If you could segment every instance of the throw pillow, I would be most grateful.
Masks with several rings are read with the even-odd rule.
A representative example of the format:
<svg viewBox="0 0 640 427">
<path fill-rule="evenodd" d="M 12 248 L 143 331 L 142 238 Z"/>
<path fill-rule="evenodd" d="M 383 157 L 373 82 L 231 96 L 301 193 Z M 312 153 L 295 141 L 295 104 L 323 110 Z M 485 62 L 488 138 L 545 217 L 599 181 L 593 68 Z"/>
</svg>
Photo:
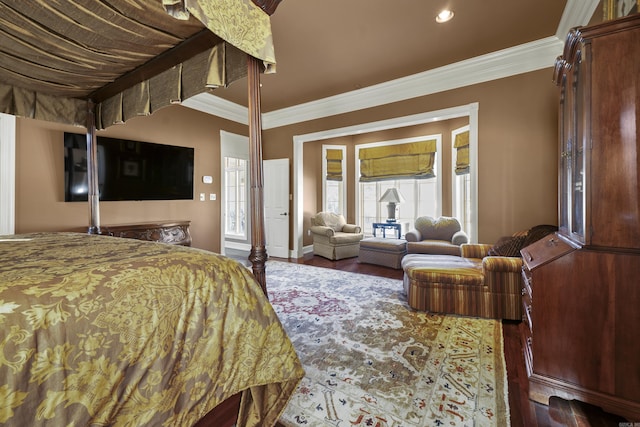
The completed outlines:
<svg viewBox="0 0 640 427">
<path fill-rule="evenodd" d="M 558 227 L 554 225 L 548 225 L 538 225 L 533 227 L 528 231 L 523 247 L 529 246 L 530 245 L 550 234 L 555 233 L 558 229 Z"/>
<path fill-rule="evenodd" d="M 488 251 L 488 255 L 495 256 L 520 257 L 520 251 L 524 246 L 526 235 L 517 235 L 515 236 L 507 236 L 500 238 L 492 248 Z"/>
</svg>

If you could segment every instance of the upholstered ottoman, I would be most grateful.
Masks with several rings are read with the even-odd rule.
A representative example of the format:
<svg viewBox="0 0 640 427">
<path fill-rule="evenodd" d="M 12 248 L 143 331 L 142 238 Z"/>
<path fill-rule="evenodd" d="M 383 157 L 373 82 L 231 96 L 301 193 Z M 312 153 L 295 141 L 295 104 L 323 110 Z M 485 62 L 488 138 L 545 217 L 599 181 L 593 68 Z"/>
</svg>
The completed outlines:
<svg viewBox="0 0 640 427">
<path fill-rule="evenodd" d="M 488 318 L 520 320 L 522 315 L 520 301 L 521 279 L 519 269 L 521 262 L 519 258 L 501 257 L 469 258 L 447 255 L 407 254 L 402 261 L 402 267 L 404 271 L 404 288 L 410 306 L 416 310 Z"/>
<path fill-rule="evenodd" d="M 374 237 L 361 240 L 360 243 L 358 262 L 381 265 L 396 269 L 400 269 L 402 259 L 406 253 L 406 241 L 402 239 L 397 239 Z"/>
</svg>

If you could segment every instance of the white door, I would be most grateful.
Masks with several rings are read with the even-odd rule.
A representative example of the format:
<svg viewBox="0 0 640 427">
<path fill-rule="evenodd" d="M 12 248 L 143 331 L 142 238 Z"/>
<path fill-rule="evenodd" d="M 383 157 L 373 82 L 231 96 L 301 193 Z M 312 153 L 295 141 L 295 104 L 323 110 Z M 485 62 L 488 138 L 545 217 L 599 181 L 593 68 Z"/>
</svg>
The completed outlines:
<svg viewBox="0 0 640 427">
<path fill-rule="evenodd" d="M 0 113 L 0 235 L 15 233 L 15 172 L 16 129 L 16 117 L 11 115 Z"/>
<path fill-rule="evenodd" d="M 263 186 L 265 214 L 265 234 L 267 253 L 270 257 L 287 258 L 289 257 L 289 181 L 289 158 L 284 159 L 264 160 L 263 165 L 264 181 Z"/>
</svg>

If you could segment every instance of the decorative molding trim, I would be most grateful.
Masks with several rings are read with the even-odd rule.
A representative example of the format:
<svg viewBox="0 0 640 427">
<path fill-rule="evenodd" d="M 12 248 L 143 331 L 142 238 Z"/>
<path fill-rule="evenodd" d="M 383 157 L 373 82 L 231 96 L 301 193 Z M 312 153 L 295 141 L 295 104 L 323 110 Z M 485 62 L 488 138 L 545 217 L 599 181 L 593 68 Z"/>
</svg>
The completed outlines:
<svg viewBox="0 0 640 427">
<path fill-rule="evenodd" d="M 506 49 L 376 85 L 263 114 L 263 129 L 269 129 L 392 103 L 524 73 L 540 69 L 553 67 L 556 57 L 562 53 L 563 42 L 554 35 L 547 38 Z M 202 93 L 183 102 L 183 105 L 247 125 L 248 110 L 244 107 L 222 99 L 210 93 Z"/>
<path fill-rule="evenodd" d="M 263 114 L 263 127 L 267 129 L 359 110 L 392 103 L 493 80 L 540 69 L 553 67 L 556 57 L 562 52 L 563 44 L 556 36 L 547 38 L 434 69 L 365 88 Z"/>
<path fill-rule="evenodd" d="M 181 105 L 219 117 L 233 121 L 241 124 L 248 125 L 248 108 L 227 100 L 221 98 L 210 93 L 204 92 L 187 99 L 181 103 Z"/>
<path fill-rule="evenodd" d="M 564 42 L 565 39 L 570 29 L 577 26 L 587 25 L 595 12 L 600 2 L 599 0 L 568 0 L 556 32 L 556 37 Z"/>
</svg>

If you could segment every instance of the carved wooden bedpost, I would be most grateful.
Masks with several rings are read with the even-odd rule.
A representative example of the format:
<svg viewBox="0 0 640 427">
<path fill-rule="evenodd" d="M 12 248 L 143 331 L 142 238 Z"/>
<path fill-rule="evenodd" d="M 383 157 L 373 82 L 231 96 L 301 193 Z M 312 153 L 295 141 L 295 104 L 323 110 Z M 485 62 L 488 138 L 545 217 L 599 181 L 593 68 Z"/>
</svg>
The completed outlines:
<svg viewBox="0 0 640 427">
<path fill-rule="evenodd" d="M 263 179 L 262 148 L 262 131 L 260 97 L 260 75 L 261 65 L 258 59 L 248 55 L 248 94 L 249 128 L 250 179 L 251 186 L 250 191 L 250 199 L 252 204 L 251 221 L 251 251 L 248 259 L 252 264 L 253 274 L 264 292 L 268 297 L 266 282 L 266 263 L 268 256 L 266 249 L 266 244 L 264 224 L 264 202 Z M 251 0 L 256 5 L 269 15 L 273 14 L 281 0 Z"/>
<path fill-rule="evenodd" d="M 255 58 L 247 54 L 248 60 L 248 94 L 249 128 L 250 179 L 250 198 L 252 207 L 251 218 L 251 241 L 252 245 L 249 259 L 252 263 L 253 273 L 263 291 L 267 296 L 265 265 L 268 257 L 266 249 L 264 222 L 264 202 L 263 179 L 262 148 L 260 94 L 260 62 Z"/>
</svg>

